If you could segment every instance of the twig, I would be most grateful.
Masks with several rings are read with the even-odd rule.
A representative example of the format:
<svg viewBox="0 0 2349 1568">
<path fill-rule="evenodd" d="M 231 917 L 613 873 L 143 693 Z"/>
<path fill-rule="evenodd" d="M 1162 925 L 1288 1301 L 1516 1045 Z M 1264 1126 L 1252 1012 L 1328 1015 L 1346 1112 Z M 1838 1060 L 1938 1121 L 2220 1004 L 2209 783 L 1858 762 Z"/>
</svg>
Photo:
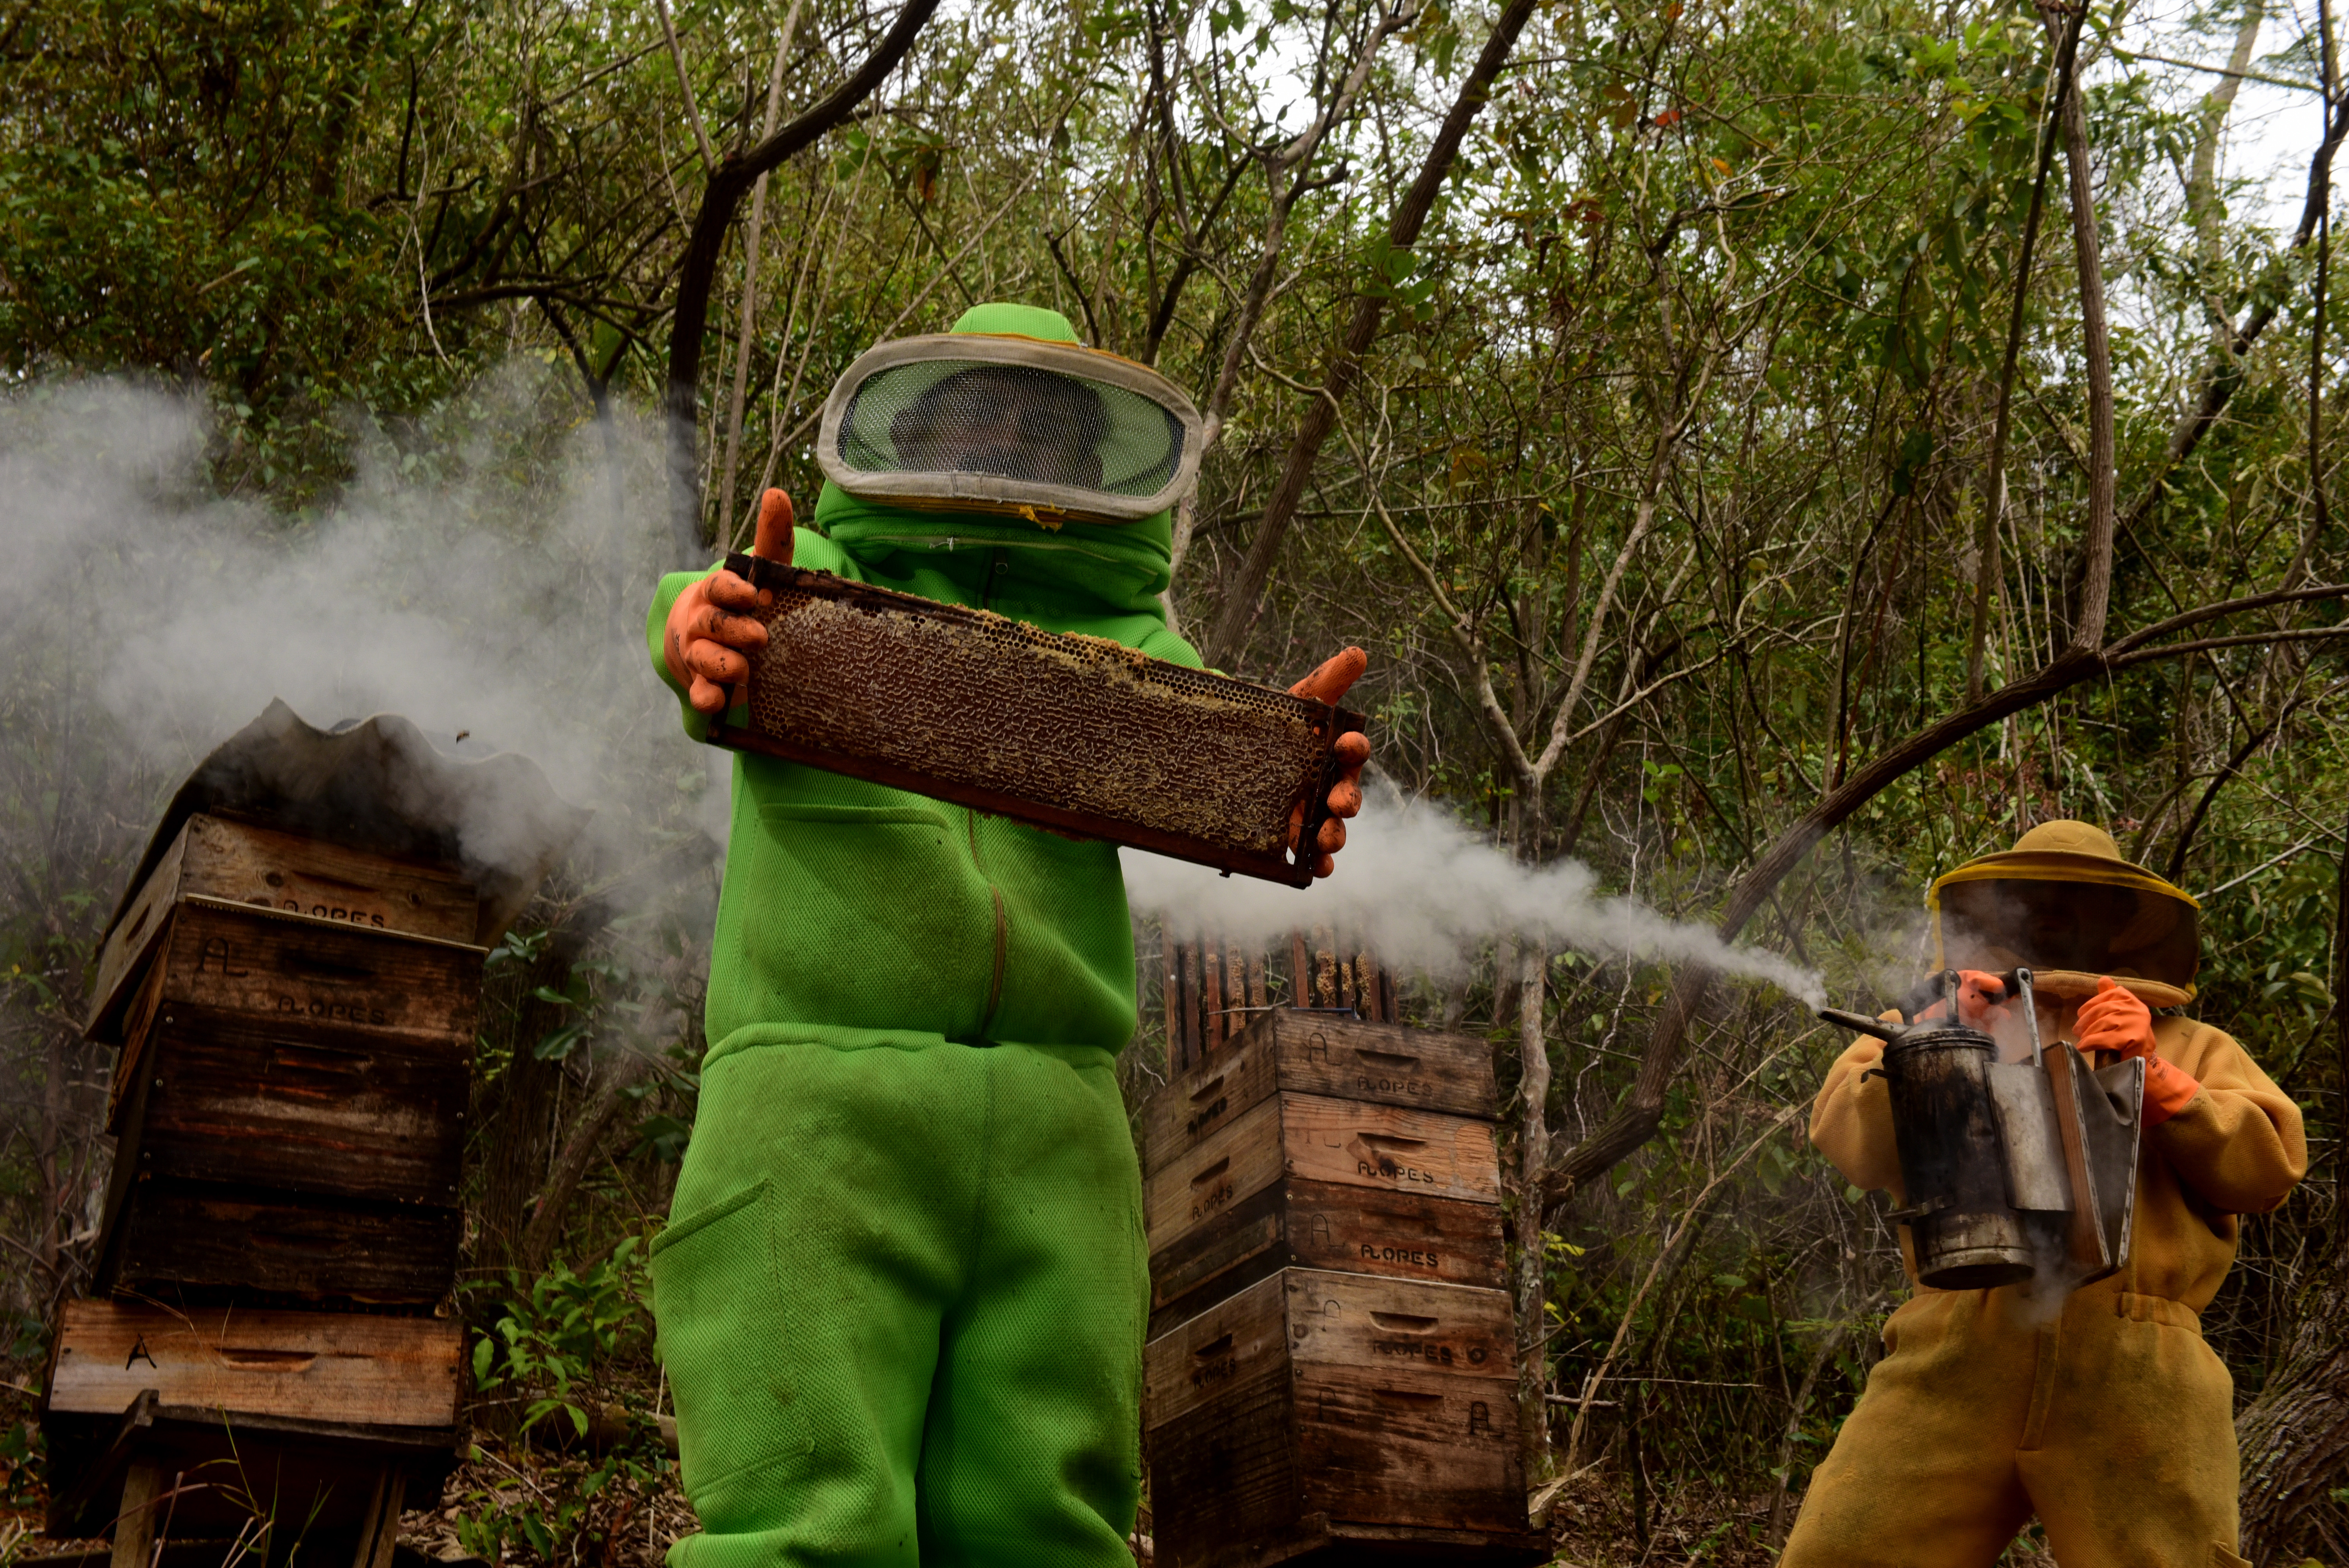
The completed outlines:
<svg viewBox="0 0 2349 1568">
<path fill-rule="evenodd" d="M 2317 841 L 2313 837 L 2304 839 L 2284 851 L 2226 882 L 2196 896 L 2199 902 L 2206 903 L 2219 895 L 2257 876 L 2307 849 Z"/>
<path fill-rule="evenodd" d="M 717 162 L 699 112 L 674 24 L 668 0 L 656 0 L 656 6 L 706 171 L 715 171 Z"/>
</svg>

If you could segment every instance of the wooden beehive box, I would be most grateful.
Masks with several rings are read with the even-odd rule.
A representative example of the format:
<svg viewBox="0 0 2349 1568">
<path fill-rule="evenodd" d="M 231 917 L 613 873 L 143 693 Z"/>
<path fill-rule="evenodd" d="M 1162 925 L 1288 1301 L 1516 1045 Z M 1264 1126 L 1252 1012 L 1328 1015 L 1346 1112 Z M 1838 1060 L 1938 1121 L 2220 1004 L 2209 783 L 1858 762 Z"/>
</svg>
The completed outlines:
<svg viewBox="0 0 2349 1568">
<path fill-rule="evenodd" d="M 176 1310 L 144 1303 L 83 1299 L 64 1304 L 56 1325 L 41 1411 L 55 1476 L 74 1478 L 51 1491 L 49 1530 L 58 1535 L 102 1533 L 113 1523 L 111 1501 L 130 1462 L 163 1463 L 192 1480 L 170 1505 L 175 1531 L 233 1530 L 251 1520 L 255 1497 L 270 1497 L 314 1528 L 357 1523 L 370 1491 L 350 1479 L 385 1469 L 429 1489 L 450 1467 L 458 1443 L 463 1328 L 454 1319 L 224 1307 Z"/>
<path fill-rule="evenodd" d="M 1497 1101 L 1488 1047 L 1482 1039 L 1285 1009 L 1269 1012 L 1153 1098 L 1142 1119 L 1145 1205 L 1152 1253 L 1152 1333 L 1156 1333 L 1281 1268 L 1298 1265 L 1462 1285 L 1498 1286 L 1504 1257 L 1493 1121 Z"/>
<path fill-rule="evenodd" d="M 96 1282 L 100 1289 L 226 1288 L 384 1302 L 431 1302 L 452 1283 L 461 1225 L 458 1185 L 484 950 L 473 944 L 477 901 L 453 872 L 214 816 L 192 816 L 119 919 L 101 954 L 92 1037 L 119 1040 L 111 1125 L 118 1140 Z"/>
<path fill-rule="evenodd" d="M 1145 1352 L 1145 1398 L 1156 1553 L 1164 1568 L 1233 1568 L 1238 1564 L 1436 1561 L 1495 1564 L 1546 1561 L 1543 1539 L 1526 1531 L 1523 1467 L 1516 1418 L 1512 1314 L 1506 1292 L 1295 1268 L 1279 1271 L 1152 1340 Z"/>
</svg>

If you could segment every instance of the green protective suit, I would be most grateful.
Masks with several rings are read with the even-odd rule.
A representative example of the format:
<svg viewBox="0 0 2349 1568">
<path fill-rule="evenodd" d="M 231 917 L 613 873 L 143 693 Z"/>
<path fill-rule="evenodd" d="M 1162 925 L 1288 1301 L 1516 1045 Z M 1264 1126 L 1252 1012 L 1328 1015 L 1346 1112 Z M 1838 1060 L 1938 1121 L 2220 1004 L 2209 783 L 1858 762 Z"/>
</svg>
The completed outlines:
<svg viewBox="0 0 2349 1568">
<path fill-rule="evenodd" d="M 1124 1563 L 1139 1497 L 1138 1399 L 1147 1283 L 1138 1174 L 1113 1064 L 1135 1026 L 1135 965 L 1117 851 L 882 786 L 747 753 L 736 757 L 727 866 L 713 942 L 698 1122 L 652 1264 L 659 1345 L 677 1412 L 683 1484 L 704 1528 L 671 1549 L 670 1568 L 936 1567 L 1103 1568 Z M 1047 529 L 1025 519 L 876 506 L 825 486 L 811 530 L 796 532 L 795 562 L 941 601 L 981 605 L 1048 629 L 1102 635 L 1179 664 L 1200 661 L 1164 624 L 1171 520 Z M 978 306 L 953 328 L 1076 341 L 1064 317 L 1020 306 Z M 664 579 L 647 620 L 650 657 L 663 681 L 662 630 L 689 573 Z"/>
</svg>

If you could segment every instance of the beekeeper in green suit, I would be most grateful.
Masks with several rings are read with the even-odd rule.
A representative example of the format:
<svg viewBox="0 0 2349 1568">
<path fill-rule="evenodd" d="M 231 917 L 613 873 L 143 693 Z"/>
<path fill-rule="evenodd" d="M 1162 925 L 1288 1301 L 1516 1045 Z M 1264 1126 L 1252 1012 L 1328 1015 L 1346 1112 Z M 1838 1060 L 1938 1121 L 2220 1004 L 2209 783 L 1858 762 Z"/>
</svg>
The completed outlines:
<svg viewBox="0 0 2349 1568">
<path fill-rule="evenodd" d="M 1111 1567 L 1125 1563 L 1140 1492 L 1136 1431 L 1147 1276 L 1137 1166 L 1112 1064 L 1135 1027 L 1135 965 L 1117 850 L 761 755 L 735 760 L 731 830 L 713 944 L 698 1119 L 652 1265 L 660 1348 L 677 1415 L 683 1483 L 704 1528 L 671 1549 L 671 1568 Z M 1196 475 L 1199 419 L 1184 394 L 1146 367 L 1083 347 L 1058 313 L 1000 304 L 971 309 L 948 334 L 881 345 L 860 358 L 831 395 L 818 440 L 824 483 L 812 530 L 797 530 L 780 490 L 763 498 L 757 553 L 941 601 L 983 606 L 1054 632 L 1085 632 L 1195 667 L 1198 655 L 1165 624 L 1172 507 Z M 719 569 L 665 578 L 647 617 L 651 658 L 698 738 L 765 640 L 749 583 Z M 1294 688 L 1334 702 L 1364 667 L 1350 648 Z M 1331 810 L 1352 816 L 1367 747 L 1354 735 Z M 1323 875 L 1345 835 L 1333 820 L 1318 840 Z"/>
</svg>

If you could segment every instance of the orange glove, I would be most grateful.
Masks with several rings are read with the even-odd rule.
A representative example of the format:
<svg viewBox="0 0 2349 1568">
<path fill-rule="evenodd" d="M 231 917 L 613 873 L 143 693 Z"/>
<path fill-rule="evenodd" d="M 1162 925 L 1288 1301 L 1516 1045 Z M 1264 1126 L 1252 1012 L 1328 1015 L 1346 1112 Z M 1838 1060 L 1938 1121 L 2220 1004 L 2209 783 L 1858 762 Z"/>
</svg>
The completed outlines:
<svg viewBox="0 0 2349 1568">
<path fill-rule="evenodd" d="M 1356 731 L 1340 737 L 1333 749 L 1346 768 L 1329 793 L 1328 803 L 1330 818 L 1323 822 L 1317 836 L 1318 855 L 1313 874 L 1327 878 L 1334 869 L 1333 856 L 1347 841 L 1343 820 L 1358 815 L 1363 799 L 1359 777 L 1370 753 L 1367 738 Z M 1289 688 L 1290 694 L 1334 705 L 1339 702 L 1367 667 L 1367 654 L 1360 647 L 1347 647 Z M 1302 820 L 1302 808 L 1292 819 L 1289 841 L 1293 845 Z"/>
<path fill-rule="evenodd" d="M 2143 1001 L 2110 976 L 2099 977 L 2097 992 L 2079 1006 L 2074 1031 L 2082 1052 L 2106 1051 L 2123 1058 L 2142 1057 L 2147 1063 L 2143 1121 L 2147 1127 L 2156 1126 L 2178 1113 L 2200 1089 L 2199 1082 L 2158 1055 L 2150 1010 Z"/>
<path fill-rule="evenodd" d="M 699 713 L 719 714 L 730 704 L 729 687 L 747 679 L 749 665 L 743 652 L 763 648 L 770 639 L 763 624 L 744 613 L 771 603 L 771 594 L 756 591 L 738 574 L 722 569 L 688 586 L 677 598 L 667 618 L 663 644 L 664 660 L 672 676 L 688 688 L 688 702 Z M 771 488 L 763 495 L 752 553 L 788 565 L 792 556 L 793 509 L 786 493 Z"/>
<path fill-rule="evenodd" d="M 1990 1032 L 2006 1022 L 2011 1009 L 2005 1004 L 2006 993 L 2003 979 L 1989 972 L 1961 969 L 1958 1009 L 1960 1020 L 1964 1026 Z M 1937 1002 L 1917 1016 L 1920 1022 L 1931 1021 L 1936 1014 L 1944 1013 L 1946 1003 Z"/>
</svg>

